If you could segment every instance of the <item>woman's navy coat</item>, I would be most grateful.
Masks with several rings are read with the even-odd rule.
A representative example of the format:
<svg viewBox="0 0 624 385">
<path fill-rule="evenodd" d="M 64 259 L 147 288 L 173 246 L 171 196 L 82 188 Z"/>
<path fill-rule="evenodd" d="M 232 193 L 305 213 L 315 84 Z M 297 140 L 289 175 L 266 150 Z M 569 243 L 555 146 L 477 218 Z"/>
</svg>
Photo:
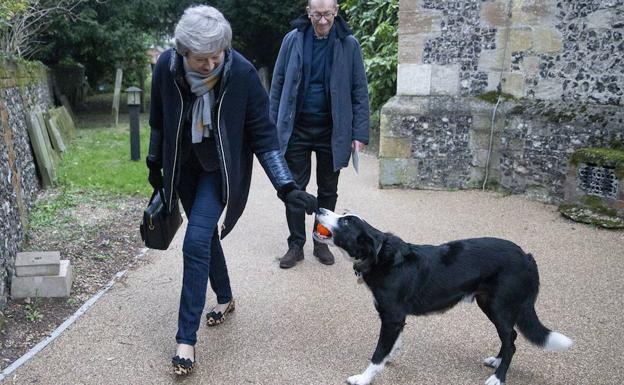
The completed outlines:
<svg viewBox="0 0 624 385">
<path fill-rule="evenodd" d="M 253 154 L 256 154 L 276 189 L 292 189 L 295 184 L 279 150 L 279 142 L 276 128 L 268 114 L 268 97 L 254 66 L 236 51 L 231 50 L 232 60 L 230 69 L 224 83 L 220 85 L 218 104 L 218 127 L 216 139 L 223 180 L 223 199 L 226 204 L 225 215 L 220 229 L 222 238 L 229 233 L 242 213 L 248 197 L 253 163 Z M 183 75 L 182 57 L 173 48 L 161 54 L 153 72 L 150 114 L 151 138 L 148 158 L 163 167 L 164 185 L 167 205 L 173 200 L 181 166 L 180 141 L 183 123 L 182 118 L 183 105 L 190 102 L 191 95 Z"/>
</svg>

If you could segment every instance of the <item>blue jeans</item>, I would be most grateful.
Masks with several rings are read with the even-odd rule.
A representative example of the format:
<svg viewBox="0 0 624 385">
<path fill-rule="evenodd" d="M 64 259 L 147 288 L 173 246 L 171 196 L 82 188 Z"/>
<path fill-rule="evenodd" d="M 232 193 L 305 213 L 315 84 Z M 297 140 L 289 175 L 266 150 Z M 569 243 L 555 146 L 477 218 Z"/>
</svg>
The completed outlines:
<svg viewBox="0 0 624 385">
<path fill-rule="evenodd" d="M 224 208 L 224 204 L 221 198 L 221 175 L 218 171 L 208 173 L 188 163 L 182 166 L 179 185 L 177 191 L 188 219 L 188 224 L 183 245 L 183 281 L 179 308 L 178 329 L 176 336 L 177 343 L 195 345 L 197 340 L 196 333 L 199 327 L 206 297 L 207 283 L 209 277 L 212 290 L 216 293 L 218 303 L 223 304 L 228 302 L 232 299 L 232 295 L 227 268 L 217 229 L 218 220 Z"/>
</svg>

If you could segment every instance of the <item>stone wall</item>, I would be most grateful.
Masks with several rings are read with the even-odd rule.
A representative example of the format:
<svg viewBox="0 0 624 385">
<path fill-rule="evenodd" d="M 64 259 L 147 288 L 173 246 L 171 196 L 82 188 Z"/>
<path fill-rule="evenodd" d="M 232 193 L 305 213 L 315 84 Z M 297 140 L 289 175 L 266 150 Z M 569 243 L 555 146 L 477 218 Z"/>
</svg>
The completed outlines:
<svg viewBox="0 0 624 385">
<path fill-rule="evenodd" d="M 39 183 L 26 126 L 26 112 L 35 109 L 48 109 L 52 104 L 48 84 L 47 69 L 38 63 L 13 63 L 0 60 L 0 310 L 5 306 L 10 277 L 13 272 L 15 256 L 23 238 L 29 211 L 39 189 Z"/>
<path fill-rule="evenodd" d="M 400 0 L 399 55 L 397 95 L 383 108 L 380 138 L 380 185 L 422 188 L 462 188 L 481 187 L 486 176 L 488 183 L 515 193 L 526 193 L 544 201 L 556 202 L 563 198 L 563 184 L 570 154 L 577 148 L 591 146 L 607 146 L 611 143 L 624 140 L 624 38 L 624 0 Z M 503 93 L 502 103 L 496 105 L 498 89 Z"/>
</svg>

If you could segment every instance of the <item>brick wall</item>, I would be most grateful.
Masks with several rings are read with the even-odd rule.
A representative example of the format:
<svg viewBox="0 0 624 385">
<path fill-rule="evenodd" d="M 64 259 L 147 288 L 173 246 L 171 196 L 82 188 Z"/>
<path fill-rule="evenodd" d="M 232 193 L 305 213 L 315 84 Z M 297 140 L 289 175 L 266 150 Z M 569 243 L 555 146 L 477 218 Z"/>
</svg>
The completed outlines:
<svg viewBox="0 0 624 385">
<path fill-rule="evenodd" d="M 399 55 L 397 95 L 383 108 L 380 138 L 380 185 L 422 188 L 463 188 L 480 187 L 487 173 L 489 183 L 516 193 L 526 193 L 544 201 L 556 202 L 563 198 L 563 184 L 570 154 L 579 147 L 609 145 L 612 141 L 624 140 L 624 114 L 621 107 L 624 102 L 624 26 L 621 17 L 624 13 L 624 0 L 542 0 L 400 0 Z M 499 85 L 507 98 L 497 107 L 491 97 Z"/>
<path fill-rule="evenodd" d="M 47 71 L 44 66 L 37 63 L 14 63 L 0 60 L 0 310 L 5 306 L 10 277 L 13 273 L 15 256 L 23 238 L 29 210 L 34 202 L 39 187 L 39 183 L 26 126 L 26 112 L 33 109 L 48 109 L 52 104 L 48 86 Z"/>
</svg>

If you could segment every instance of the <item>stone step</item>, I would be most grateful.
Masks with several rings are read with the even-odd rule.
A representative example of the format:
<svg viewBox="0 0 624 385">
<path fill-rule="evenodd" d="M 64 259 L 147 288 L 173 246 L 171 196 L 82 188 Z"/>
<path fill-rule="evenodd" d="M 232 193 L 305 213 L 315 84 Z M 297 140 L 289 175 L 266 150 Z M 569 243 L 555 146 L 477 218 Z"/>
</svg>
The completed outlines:
<svg viewBox="0 0 624 385">
<path fill-rule="evenodd" d="M 60 269 L 60 252 L 56 251 L 49 252 L 19 252 L 16 257 L 15 264 L 15 273 L 18 277 L 41 276 L 55 276 L 59 275 Z"/>
<path fill-rule="evenodd" d="M 61 260 L 59 274 L 54 276 L 29 276 L 23 277 L 15 276 L 12 278 L 11 291 L 11 298 L 40 297 L 69 297 L 73 279 L 73 271 L 69 260 Z"/>
</svg>

